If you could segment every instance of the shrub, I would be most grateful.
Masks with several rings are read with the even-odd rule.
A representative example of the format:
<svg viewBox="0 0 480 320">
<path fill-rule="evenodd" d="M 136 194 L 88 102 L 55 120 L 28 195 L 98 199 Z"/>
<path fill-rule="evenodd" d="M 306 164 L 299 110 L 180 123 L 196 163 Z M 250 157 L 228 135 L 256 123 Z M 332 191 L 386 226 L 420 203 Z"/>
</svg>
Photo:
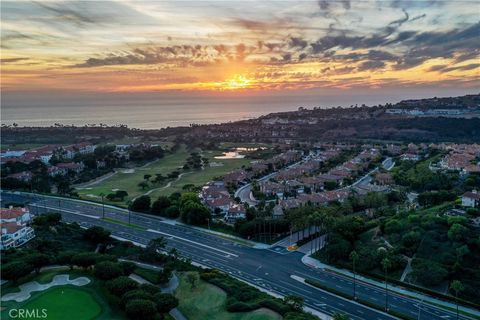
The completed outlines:
<svg viewBox="0 0 480 320">
<path fill-rule="evenodd" d="M 139 300 L 137 299 L 145 300 L 150 300 L 154 303 L 153 297 L 152 295 L 145 291 L 140 289 L 135 289 L 137 290 L 133 290 L 129 291 L 122 295 L 121 300 L 121 305 L 125 307 L 127 303 L 132 300 Z"/>
<path fill-rule="evenodd" d="M 72 262 L 73 264 L 86 269 L 95 264 L 97 260 L 97 254 L 89 252 L 83 252 L 85 253 L 80 253 L 72 257 Z"/>
<path fill-rule="evenodd" d="M 158 312 L 162 313 L 166 313 L 173 309 L 177 307 L 179 303 L 178 299 L 171 294 L 167 293 L 158 293 L 154 295 L 154 300 L 156 303 L 157 308 Z"/>
<path fill-rule="evenodd" d="M 13 281 L 14 282 L 23 277 L 31 273 L 34 269 L 35 268 L 31 265 L 22 261 L 17 261 L 19 262 L 11 262 L 2 266 L 1 271 L 1 273 L 2 279 L 9 280 Z"/>
<path fill-rule="evenodd" d="M 100 262 L 96 264 L 95 263 L 94 275 L 98 278 L 102 280 L 108 280 L 116 278 L 124 274 L 122 268 L 120 267 L 118 263 L 116 263 L 108 261 L 103 261 L 105 262 Z"/>
<path fill-rule="evenodd" d="M 232 312 L 247 312 L 256 309 L 256 307 L 255 305 L 252 309 L 252 306 L 244 302 L 243 302 L 238 301 L 231 304 L 227 305 L 227 311 Z"/>
<path fill-rule="evenodd" d="M 283 316 L 287 313 L 291 311 L 291 308 L 283 303 L 283 302 L 271 299 L 267 299 L 260 302 L 261 306 L 272 310 L 278 313 Z"/>
</svg>

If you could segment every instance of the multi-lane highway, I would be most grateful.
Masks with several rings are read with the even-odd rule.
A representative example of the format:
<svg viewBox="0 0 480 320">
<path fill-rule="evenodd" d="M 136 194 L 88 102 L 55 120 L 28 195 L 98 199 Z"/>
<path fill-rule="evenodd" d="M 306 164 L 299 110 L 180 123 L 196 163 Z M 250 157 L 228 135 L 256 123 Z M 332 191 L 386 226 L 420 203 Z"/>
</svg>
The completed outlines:
<svg viewBox="0 0 480 320">
<path fill-rule="evenodd" d="M 320 269 L 315 269 L 305 265 L 301 261 L 302 254 L 298 252 L 277 251 L 272 249 L 256 249 L 217 235 L 143 214 L 130 213 L 126 210 L 113 207 L 105 206 L 105 217 L 129 223 L 137 227 L 131 227 L 102 219 L 103 209 L 101 205 L 89 202 L 28 194 L 1 192 L 2 204 L 10 202 L 28 202 L 33 214 L 38 214 L 46 211 L 61 212 L 64 220 L 68 222 L 76 222 L 85 227 L 96 225 L 110 230 L 114 236 L 142 244 L 147 244 L 149 240 L 161 236 L 168 240 L 168 248 L 175 248 L 185 257 L 191 258 L 195 262 L 209 267 L 218 269 L 251 284 L 282 296 L 291 294 L 301 296 L 305 299 L 305 306 L 322 313 L 330 315 L 336 312 L 346 313 L 352 319 L 376 320 L 395 319 L 395 317 L 321 290 L 298 281 L 302 278 L 312 279 L 338 290 L 349 293 L 353 291 L 352 279 Z M 389 308 L 415 319 L 457 319 L 454 313 L 390 291 L 389 296 Z M 357 296 L 372 303 L 383 305 L 385 300 L 385 292 L 383 288 L 357 281 Z M 472 318 L 464 316 L 459 317 L 464 320 Z"/>
</svg>

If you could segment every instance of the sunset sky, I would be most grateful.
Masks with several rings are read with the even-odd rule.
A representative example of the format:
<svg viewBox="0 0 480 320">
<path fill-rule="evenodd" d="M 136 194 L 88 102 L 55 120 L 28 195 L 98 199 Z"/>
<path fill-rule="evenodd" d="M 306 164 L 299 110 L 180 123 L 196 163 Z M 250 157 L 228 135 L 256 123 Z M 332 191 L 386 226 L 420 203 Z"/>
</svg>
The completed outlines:
<svg viewBox="0 0 480 320">
<path fill-rule="evenodd" d="M 351 92 L 387 90 L 400 92 L 421 88 L 433 88 L 432 93 L 452 90 L 474 92 L 479 90 L 480 2 L 474 1 L 351 1 L 347 0 L 327 1 L 126 1 L 1 1 L 1 42 L 2 92 L 9 94 L 67 92 L 105 93 L 118 92 L 200 92 L 213 95 L 229 92 L 282 92 L 307 90 L 345 90 Z"/>
</svg>

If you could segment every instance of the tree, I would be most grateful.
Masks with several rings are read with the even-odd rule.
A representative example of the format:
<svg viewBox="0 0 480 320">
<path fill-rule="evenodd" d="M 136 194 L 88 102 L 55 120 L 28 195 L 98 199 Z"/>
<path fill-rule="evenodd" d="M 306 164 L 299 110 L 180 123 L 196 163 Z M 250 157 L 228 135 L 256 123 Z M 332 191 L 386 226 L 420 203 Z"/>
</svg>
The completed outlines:
<svg viewBox="0 0 480 320">
<path fill-rule="evenodd" d="M 96 253 L 86 252 L 84 253 L 80 253 L 72 257 L 72 262 L 73 264 L 83 268 L 87 269 L 96 263 L 97 257 Z"/>
<path fill-rule="evenodd" d="M 293 310 L 297 311 L 301 311 L 303 307 L 304 303 L 304 299 L 302 297 L 293 295 L 286 295 L 284 299 L 285 303 L 290 306 Z"/>
<path fill-rule="evenodd" d="M 7 264 L 4 264 L 1 269 L 1 273 L 2 279 L 9 280 L 15 282 L 21 278 L 31 273 L 34 269 L 35 268 L 31 265 L 22 261 L 18 261 L 16 262 L 11 262 Z"/>
<path fill-rule="evenodd" d="M 51 260 L 49 256 L 45 254 L 39 253 L 34 253 L 29 255 L 25 258 L 25 262 L 33 267 L 36 274 L 39 274 L 41 268 L 49 264 Z"/>
<path fill-rule="evenodd" d="M 181 214 L 181 218 L 186 224 L 201 225 L 205 224 L 210 219 L 211 215 L 210 212 L 203 204 L 199 203 L 198 200 L 194 201 L 188 201 L 182 205 L 180 210 Z"/>
<path fill-rule="evenodd" d="M 152 213 L 157 214 L 161 216 L 166 216 L 166 209 L 171 206 L 171 202 L 169 198 L 165 196 L 159 196 L 157 200 L 153 202 L 151 210 Z"/>
<path fill-rule="evenodd" d="M 130 210 L 140 212 L 149 212 L 150 210 L 151 198 L 147 195 L 143 195 L 133 200 L 132 205 L 131 203 Z"/>
<path fill-rule="evenodd" d="M 154 319 L 157 312 L 155 303 L 149 300 L 141 299 L 136 299 L 128 301 L 125 307 L 125 311 L 129 319 L 136 320 L 149 320 Z"/>
<path fill-rule="evenodd" d="M 161 259 L 162 256 L 160 252 L 164 250 L 166 246 L 167 242 L 163 237 L 161 237 L 154 239 L 150 240 L 146 247 L 142 256 L 142 260 L 147 261 L 154 262 L 160 259 Z"/>
<path fill-rule="evenodd" d="M 171 294 L 167 293 L 158 293 L 154 295 L 154 296 L 156 303 L 158 312 L 162 313 L 167 313 L 171 310 L 175 308 L 179 305 L 179 302 L 177 298 Z"/>
<path fill-rule="evenodd" d="M 133 273 L 136 268 L 136 265 L 132 262 L 127 261 L 123 261 L 119 263 L 120 268 L 122 269 L 123 275 L 128 276 L 132 273 Z"/>
<path fill-rule="evenodd" d="M 98 226 L 93 226 L 84 231 L 83 235 L 84 239 L 92 243 L 96 244 L 100 243 L 104 243 L 108 241 L 110 237 L 110 231 Z"/>
<path fill-rule="evenodd" d="M 462 241 L 466 236 L 468 232 L 468 228 L 458 223 L 454 223 L 450 228 L 448 232 L 448 238 L 453 241 Z"/>
<path fill-rule="evenodd" d="M 165 210 L 165 215 L 166 217 L 175 219 L 179 217 L 180 216 L 180 212 L 178 207 L 175 205 L 173 205 L 169 207 Z"/>
<path fill-rule="evenodd" d="M 138 183 L 138 186 L 142 188 L 142 190 L 146 190 L 144 189 L 148 188 L 149 185 L 147 181 L 142 181 Z"/>
<path fill-rule="evenodd" d="M 120 297 L 126 293 L 127 292 L 136 289 L 138 286 L 137 282 L 125 276 L 121 276 L 114 279 L 107 281 L 106 285 L 108 290 L 113 294 L 119 297 Z"/>
<path fill-rule="evenodd" d="M 144 176 L 144 180 L 146 180 L 148 182 L 152 176 L 151 174 L 145 174 Z"/>
<path fill-rule="evenodd" d="M 333 316 L 332 320 L 347 320 L 351 319 L 345 314 L 342 314 L 337 312 L 333 314 Z"/>
<path fill-rule="evenodd" d="M 355 301 L 356 299 L 356 268 L 355 270 L 356 263 L 359 257 L 359 256 L 355 250 L 354 250 L 350 253 L 349 257 L 352 262 L 353 274 L 354 274 L 353 289 L 353 297 Z"/>
<path fill-rule="evenodd" d="M 94 275 L 98 278 L 102 280 L 110 280 L 118 277 L 124 274 L 122 268 L 118 265 L 120 264 L 109 261 L 105 261 L 95 264 L 94 271 Z"/>
<path fill-rule="evenodd" d="M 122 190 L 118 190 L 115 192 L 115 196 L 118 198 L 122 201 L 124 200 L 124 198 L 128 196 L 128 193 L 126 191 Z"/>
<path fill-rule="evenodd" d="M 76 253 L 75 251 L 63 251 L 59 253 L 56 259 L 57 263 L 64 265 L 68 265 L 70 268 L 70 270 L 73 270 L 74 263 L 72 261 L 73 257 L 77 254 Z"/>
<path fill-rule="evenodd" d="M 192 289 L 195 288 L 198 281 L 198 274 L 195 272 L 188 272 L 186 275 L 186 281 L 190 284 Z"/>
<path fill-rule="evenodd" d="M 460 281 L 456 280 L 453 280 L 449 288 L 455 292 L 456 306 L 456 316 L 457 320 L 458 320 L 459 316 L 459 312 L 458 297 L 459 292 L 463 291 L 464 290 L 464 286 L 463 285 Z"/>
</svg>

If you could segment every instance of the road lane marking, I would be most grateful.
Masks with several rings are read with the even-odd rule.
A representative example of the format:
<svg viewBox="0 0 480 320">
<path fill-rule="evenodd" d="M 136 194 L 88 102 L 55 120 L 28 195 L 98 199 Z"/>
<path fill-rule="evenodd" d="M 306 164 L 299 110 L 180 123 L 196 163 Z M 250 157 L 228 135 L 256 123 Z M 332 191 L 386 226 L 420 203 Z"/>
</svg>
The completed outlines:
<svg viewBox="0 0 480 320">
<path fill-rule="evenodd" d="M 212 250 L 213 250 L 224 253 L 224 254 L 233 256 L 238 258 L 239 256 L 233 253 L 229 252 L 219 249 L 200 243 L 184 238 L 159 231 L 152 229 L 147 229 L 147 231 L 164 235 L 173 237 L 174 238 L 187 242 L 192 243 L 196 245 L 208 248 Z"/>
<path fill-rule="evenodd" d="M 91 218 L 96 219 L 100 219 L 100 217 L 99 216 L 95 216 L 79 213 L 81 212 L 76 211 L 72 211 L 70 210 L 46 206 L 34 204 L 30 204 L 27 206 L 30 206 L 47 209 L 52 210 L 74 214 Z"/>
</svg>

